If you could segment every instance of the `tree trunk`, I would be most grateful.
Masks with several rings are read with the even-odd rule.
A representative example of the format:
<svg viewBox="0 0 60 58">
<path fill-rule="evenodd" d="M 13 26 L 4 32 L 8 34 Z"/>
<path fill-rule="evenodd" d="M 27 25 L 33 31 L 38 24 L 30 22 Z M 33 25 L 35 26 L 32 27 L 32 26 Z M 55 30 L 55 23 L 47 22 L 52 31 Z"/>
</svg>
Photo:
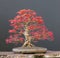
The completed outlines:
<svg viewBox="0 0 60 58">
<path fill-rule="evenodd" d="M 27 26 L 24 33 L 25 39 L 25 41 L 22 47 L 33 47 L 35 45 L 31 44 L 31 42 L 32 38 L 29 36 Z"/>
</svg>

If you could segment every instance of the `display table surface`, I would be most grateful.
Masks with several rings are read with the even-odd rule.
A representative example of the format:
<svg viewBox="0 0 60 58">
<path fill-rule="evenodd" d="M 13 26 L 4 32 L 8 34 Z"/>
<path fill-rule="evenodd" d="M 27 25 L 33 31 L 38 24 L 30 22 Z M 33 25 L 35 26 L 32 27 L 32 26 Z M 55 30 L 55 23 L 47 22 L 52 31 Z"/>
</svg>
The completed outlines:
<svg viewBox="0 0 60 58">
<path fill-rule="evenodd" d="M 41 58 L 45 58 L 52 57 L 50 58 L 56 57 L 60 57 L 60 51 L 48 51 L 44 54 L 17 54 L 13 52 L 6 52 L 8 51 L 2 52 L 1 50 L 0 54 L 0 58 L 39 58 L 37 57 Z"/>
</svg>

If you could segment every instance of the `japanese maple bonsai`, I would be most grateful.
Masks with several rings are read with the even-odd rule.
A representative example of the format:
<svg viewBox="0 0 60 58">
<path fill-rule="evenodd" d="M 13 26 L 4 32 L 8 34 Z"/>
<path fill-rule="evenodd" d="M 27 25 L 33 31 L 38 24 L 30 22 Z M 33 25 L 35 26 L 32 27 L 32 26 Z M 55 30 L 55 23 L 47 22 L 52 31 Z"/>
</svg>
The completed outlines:
<svg viewBox="0 0 60 58">
<path fill-rule="evenodd" d="M 14 43 L 23 42 L 25 43 L 21 46 L 24 47 L 34 47 L 34 45 L 30 42 L 37 41 L 44 39 L 43 40 L 49 39 L 53 40 L 54 38 L 53 37 L 53 33 L 50 31 L 48 31 L 47 27 L 46 27 L 42 17 L 41 16 L 37 16 L 35 11 L 28 9 L 23 9 L 19 11 L 18 10 L 17 14 L 13 19 L 9 20 L 10 24 L 11 27 L 12 25 L 13 29 L 11 30 L 9 30 L 10 35 L 11 34 L 7 40 L 6 38 L 6 43 Z M 25 38 L 22 36 L 23 34 L 25 37 Z"/>
</svg>

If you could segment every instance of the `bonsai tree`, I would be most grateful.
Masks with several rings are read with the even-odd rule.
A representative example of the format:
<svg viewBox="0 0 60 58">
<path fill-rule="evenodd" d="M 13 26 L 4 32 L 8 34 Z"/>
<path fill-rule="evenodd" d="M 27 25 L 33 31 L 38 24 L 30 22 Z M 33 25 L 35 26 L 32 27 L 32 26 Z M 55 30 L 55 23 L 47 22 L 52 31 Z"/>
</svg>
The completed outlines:
<svg viewBox="0 0 60 58">
<path fill-rule="evenodd" d="M 13 29 L 9 30 L 9 33 L 12 35 L 8 36 L 10 37 L 6 39 L 6 43 L 13 43 L 24 42 L 23 47 L 33 47 L 34 45 L 30 42 L 36 41 L 49 39 L 53 40 L 53 33 L 50 31 L 48 31 L 47 27 L 46 27 L 42 17 L 41 16 L 37 16 L 35 11 L 28 9 L 25 9 L 18 11 L 16 16 L 12 19 L 9 20 L 10 24 L 11 27 L 12 25 Z M 23 37 L 24 34 L 25 37 Z"/>
</svg>

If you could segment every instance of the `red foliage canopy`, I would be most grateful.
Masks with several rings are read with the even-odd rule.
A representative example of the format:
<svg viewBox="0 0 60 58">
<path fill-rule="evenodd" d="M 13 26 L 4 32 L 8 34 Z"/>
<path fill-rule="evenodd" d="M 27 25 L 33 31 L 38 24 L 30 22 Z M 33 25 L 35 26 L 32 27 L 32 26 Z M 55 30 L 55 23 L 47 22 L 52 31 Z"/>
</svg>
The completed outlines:
<svg viewBox="0 0 60 58">
<path fill-rule="evenodd" d="M 35 40 L 47 39 L 51 38 L 53 41 L 53 34 L 50 30 L 49 32 L 47 28 L 45 25 L 43 20 L 41 16 L 37 16 L 35 11 L 29 9 L 25 10 L 27 9 L 22 9 L 24 10 L 21 10 L 17 12 L 17 17 L 16 15 L 13 19 L 9 20 L 10 24 L 11 27 L 12 25 L 13 29 L 8 31 L 10 32 L 8 33 L 11 33 L 10 37 L 7 39 L 6 38 L 6 43 L 10 43 L 14 42 L 12 43 L 16 42 L 15 43 L 19 42 L 23 42 L 24 39 L 22 35 L 24 35 L 25 30 L 27 27 L 29 36 L 33 37 L 31 38 Z"/>
</svg>

